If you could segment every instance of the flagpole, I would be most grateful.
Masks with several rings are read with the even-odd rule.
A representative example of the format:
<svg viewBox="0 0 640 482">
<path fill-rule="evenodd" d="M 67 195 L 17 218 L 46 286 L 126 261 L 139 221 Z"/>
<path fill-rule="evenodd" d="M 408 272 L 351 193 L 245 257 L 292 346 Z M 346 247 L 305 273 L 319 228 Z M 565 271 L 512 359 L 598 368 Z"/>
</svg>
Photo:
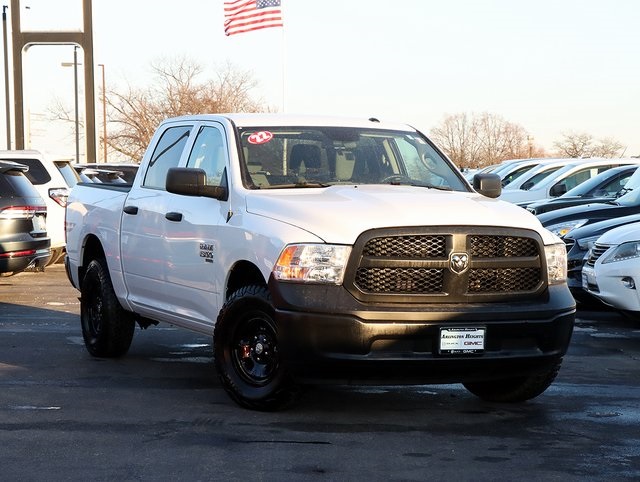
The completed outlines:
<svg viewBox="0 0 640 482">
<path fill-rule="evenodd" d="M 281 1 L 281 12 L 283 23 L 282 29 L 281 44 L 281 72 L 282 80 L 281 78 L 282 96 L 281 103 L 282 113 L 286 112 L 286 99 L 285 95 L 286 79 L 286 51 L 285 44 L 286 46 L 285 25 L 284 20 L 285 16 L 284 11 L 284 5 L 286 2 L 286 0 Z"/>
</svg>

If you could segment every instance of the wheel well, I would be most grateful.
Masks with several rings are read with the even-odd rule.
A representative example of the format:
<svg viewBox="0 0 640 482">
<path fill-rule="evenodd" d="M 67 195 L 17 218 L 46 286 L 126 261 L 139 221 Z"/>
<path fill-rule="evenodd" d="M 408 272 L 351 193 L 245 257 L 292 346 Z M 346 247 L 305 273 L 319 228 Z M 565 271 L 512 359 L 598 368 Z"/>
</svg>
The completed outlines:
<svg viewBox="0 0 640 482">
<path fill-rule="evenodd" d="M 94 235 L 91 235 L 86 238 L 84 245 L 82 262 L 78 269 L 79 271 L 79 280 L 83 279 L 87 266 L 92 260 L 102 258 L 106 258 L 103 248 L 98 238 Z"/>
<path fill-rule="evenodd" d="M 248 261 L 239 261 L 232 269 L 229 276 L 225 293 L 225 300 L 229 298 L 232 294 L 240 288 L 251 284 L 266 285 L 266 282 L 260 270 L 252 263 Z"/>
</svg>

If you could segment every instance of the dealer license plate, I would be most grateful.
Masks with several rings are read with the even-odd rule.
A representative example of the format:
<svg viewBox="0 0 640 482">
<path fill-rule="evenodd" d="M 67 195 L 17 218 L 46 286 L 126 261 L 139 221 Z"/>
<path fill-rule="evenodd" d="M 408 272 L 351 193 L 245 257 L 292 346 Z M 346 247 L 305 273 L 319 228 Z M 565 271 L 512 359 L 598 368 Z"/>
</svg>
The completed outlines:
<svg viewBox="0 0 640 482">
<path fill-rule="evenodd" d="M 440 333 L 440 354 L 477 354 L 484 352 L 485 342 L 485 336 L 486 328 L 481 328 L 455 327 L 457 328 L 441 328 Z"/>
</svg>

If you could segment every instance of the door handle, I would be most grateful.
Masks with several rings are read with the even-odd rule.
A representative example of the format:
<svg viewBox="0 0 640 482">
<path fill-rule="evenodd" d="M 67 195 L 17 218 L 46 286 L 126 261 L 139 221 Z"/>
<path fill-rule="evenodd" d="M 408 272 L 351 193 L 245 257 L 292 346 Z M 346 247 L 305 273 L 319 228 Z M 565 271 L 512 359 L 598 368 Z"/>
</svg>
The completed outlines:
<svg viewBox="0 0 640 482">
<path fill-rule="evenodd" d="M 169 212 L 165 214 L 165 218 L 168 220 L 178 222 L 182 221 L 182 217 L 183 217 L 182 213 L 174 212 Z"/>
<path fill-rule="evenodd" d="M 138 207 L 129 205 L 130 206 L 125 206 L 123 209 L 124 213 L 132 215 L 136 215 L 138 212 Z"/>
</svg>

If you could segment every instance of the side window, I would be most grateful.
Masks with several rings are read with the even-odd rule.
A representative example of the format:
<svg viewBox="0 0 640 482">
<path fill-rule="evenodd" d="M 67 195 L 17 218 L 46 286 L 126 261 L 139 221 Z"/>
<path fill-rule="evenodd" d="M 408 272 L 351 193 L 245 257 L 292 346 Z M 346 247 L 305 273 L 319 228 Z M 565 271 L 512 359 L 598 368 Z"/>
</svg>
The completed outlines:
<svg viewBox="0 0 640 482">
<path fill-rule="evenodd" d="M 142 186 L 152 188 L 165 189 L 166 183 L 166 176 L 169 168 L 178 166 L 180 158 L 185 146 L 191 130 L 192 126 L 181 126 L 167 129 L 162 135 L 153 153 Z"/>
<path fill-rule="evenodd" d="M 623 173 L 615 176 L 604 185 L 599 188 L 594 194 L 604 196 L 611 197 L 615 197 L 617 193 L 621 191 L 631 175 L 630 173 Z"/>
<path fill-rule="evenodd" d="M 569 190 L 591 178 L 598 173 L 594 169 L 590 168 L 586 168 L 576 172 L 565 178 L 564 182 L 566 186 L 567 190 Z"/>
<path fill-rule="evenodd" d="M 207 177 L 207 184 L 215 186 L 226 186 L 226 152 L 222 133 L 218 128 L 209 126 L 203 126 L 198 133 L 187 163 L 187 167 L 203 169 L 206 173 Z"/>
</svg>

